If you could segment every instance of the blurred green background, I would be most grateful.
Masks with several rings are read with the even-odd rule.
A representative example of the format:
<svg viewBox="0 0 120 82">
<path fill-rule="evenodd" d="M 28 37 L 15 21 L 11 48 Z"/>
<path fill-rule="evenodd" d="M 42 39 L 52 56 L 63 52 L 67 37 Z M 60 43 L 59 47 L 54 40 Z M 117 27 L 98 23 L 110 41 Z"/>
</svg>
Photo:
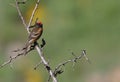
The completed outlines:
<svg viewBox="0 0 120 82">
<path fill-rule="evenodd" d="M 120 45 L 120 37 L 119 39 L 120 33 L 120 0 L 41 0 L 40 5 L 35 17 L 39 17 L 39 20 L 43 21 L 44 27 L 44 32 L 42 36 L 46 41 L 47 44 L 44 48 L 44 53 L 47 60 L 49 60 L 50 64 L 53 68 L 59 63 L 70 58 L 74 58 L 71 53 L 72 50 L 76 55 L 80 55 L 82 49 L 87 49 L 87 54 L 90 59 L 92 63 L 90 64 L 83 59 L 76 63 L 74 68 L 72 68 L 72 63 L 67 65 L 63 69 L 65 72 L 58 77 L 59 82 L 120 82 Z M 12 53 L 12 50 L 23 47 L 27 39 L 27 33 L 22 23 L 15 7 L 10 6 L 14 4 L 14 0 L 1 0 L 0 3 L 0 59 L 0 64 L 9 59 L 9 56 L 15 55 L 15 53 Z M 48 75 L 42 64 L 37 70 L 33 70 L 34 66 L 40 61 L 40 59 L 36 51 L 31 51 L 28 56 L 23 56 L 18 58 L 10 64 L 0 69 L 0 82 L 47 82 Z M 34 6 L 35 2 L 34 0 L 27 0 L 27 3 L 24 5 L 20 5 L 21 9 L 26 21 L 28 22 L 32 10 Z M 39 39 L 39 44 L 41 41 Z"/>
</svg>

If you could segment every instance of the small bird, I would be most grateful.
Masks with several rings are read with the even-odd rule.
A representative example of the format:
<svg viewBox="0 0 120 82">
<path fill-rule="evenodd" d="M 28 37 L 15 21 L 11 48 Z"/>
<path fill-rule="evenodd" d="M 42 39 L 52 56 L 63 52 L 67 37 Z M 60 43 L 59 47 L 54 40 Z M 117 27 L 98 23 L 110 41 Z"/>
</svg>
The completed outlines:
<svg viewBox="0 0 120 82">
<path fill-rule="evenodd" d="M 43 26 L 42 22 L 36 22 L 35 25 L 29 27 L 29 28 L 33 28 L 29 35 L 28 40 L 24 48 L 25 52 L 24 50 L 24 54 L 26 54 L 28 49 L 32 46 L 33 43 L 34 45 L 41 36 L 43 32 Z"/>
</svg>

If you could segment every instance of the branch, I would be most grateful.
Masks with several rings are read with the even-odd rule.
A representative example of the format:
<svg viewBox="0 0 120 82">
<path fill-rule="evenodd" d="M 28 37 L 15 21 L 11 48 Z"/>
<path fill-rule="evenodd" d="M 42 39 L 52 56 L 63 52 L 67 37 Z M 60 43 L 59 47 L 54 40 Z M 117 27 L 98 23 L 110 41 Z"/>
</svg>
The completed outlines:
<svg viewBox="0 0 120 82">
<path fill-rule="evenodd" d="M 42 62 L 46 68 L 51 77 L 52 77 L 53 81 L 53 82 L 57 82 L 57 80 L 55 76 L 54 77 L 54 73 L 53 73 L 51 68 L 48 63 L 45 59 L 42 52 L 42 49 L 37 46 L 34 48 L 36 48 L 42 61 Z"/>
<path fill-rule="evenodd" d="M 42 50 L 37 44 L 35 47 L 40 57 L 42 62 L 46 68 L 51 77 L 52 77 L 53 81 L 53 82 L 57 82 L 57 80 L 52 71 L 51 68 L 45 59 L 43 55 Z M 29 21 L 28 25 L 26 27 L 26 24 L 24 24 L 25 22 L 21 13 L 20 9 L 18 5 L 18 1 L 16 0 L 15 0 L 16 4 L 16 7 L 20 17 L 21 17 L 21 21 L 22 20 L 24 25 L 28 32 L 29 33 L 30 33 L 29 30 L 29 26 L 30 26 L 35 13 L 37 9 L 40 2 L 40 0 L 37 0 L 37 2 L 35 6 Z"/>
<path fill-rule="evenodd" d="M 82 50 L 82 54 L 78 56 L 75 56 L 75 58 L 67 60 L 62 63 L 58 64 L 58 66 L 56 66 L 54 72 L 53 72 L 56 77 L 58 76 L 56 75 L 63 73 L 63 71 L 59 68 L 61 68 L 67 64 L 72 62 L 75 63 L 83 57 L 85 57 L 85 59 L 89 62 L 90 62 L 86 54 L 86 50 Z M 72 54 L 73 56 L 73 53 Z"/>
<path fill-rule="evenodd" d="M 14 60 L 20 56 L 24 55 L 24 52 L 20 52 L 22 53 L 19 53 L 15 56 L 10 56 L 10 59 L 2 64 L 1 63 L 0 68 L 4 67 L 5 65 L 9 64 Z M 34 50 L 34 47 L 32 47 L 25 53 L 28 53 L 33 50 Z M 19 49 L 18 49 L 13 51 L 14 52 L 23 51 Z"/>
<path fill-rule="evenodd" d="M 11 57 L 10 55 L 10 59 L 2 64 L 1 66 L 0 64 L 0 68 L 4 67 L 5 65 L 10 64 L 13 60 L 22 55 L 24 54 L 18 54 L 18 55 Z"/>
<path fill-rule="evenodd" d="M 28 29 L 29 27 L 30 26 L 33 19 L 35 13 L 38 8 L 38 6 L 40 2 L 40 0 L 37 0 L 36 4 L 34 8 L 31 16 L 27 27 Z"/>
<path fill-rule="evenodd" d="M 20 17 L 24 26 L 24 27 L 28 27 L 27 26 L 23 17 L 22 14 L 18 5 L 18 1 L 16 0 L 15 1 L 17 10 Z M 28 32 L 29 32 L 29 29 L 26 28 Z"/>
<path fill-rule="evenodd" d="M 36 65 L 34 68 L 35 71 L 41 63 L 42 65 L 42 61 L 37 64 Z"/>
</svg>

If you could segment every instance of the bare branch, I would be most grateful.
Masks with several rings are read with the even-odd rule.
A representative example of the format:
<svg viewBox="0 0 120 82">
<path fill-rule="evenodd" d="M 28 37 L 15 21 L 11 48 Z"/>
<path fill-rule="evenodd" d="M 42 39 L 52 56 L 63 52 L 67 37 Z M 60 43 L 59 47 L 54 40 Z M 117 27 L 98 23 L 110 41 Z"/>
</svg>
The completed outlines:
<svg viewBox="0 0 120 82">
<path fill-rule="evenodd" d="M 57 80 L 53 73 L 51 68 L 48 63 L 45 59 L 43 55 L 41 47 L 40 49 L 38 45 L 35 47 L 38 52 L 40 57 L 42 61 L 42 62 L 46 68 L 48 72 L 53 80 L 53 82 L 57 82 Z"/>
<path fill-rule="evenodd" d="M 14 56 L 10 56 L 10 59 L 2 64 L 1 66 L 0 64 L 0 68 L 4 67 L 5 65 L 9 64 L 14 60 L 20 56 L 24 55 L 24 52 L 21 51 L 24 51 L 19 49 L 12 52 L 22 52 L 20 53 L 16 53 L 18 54 Z M 26 53 L 28 53 L 33 50 L 34 50 L 34 48 L 30 48 Z"/>
<path fill-rule="evenodd" d="M 42 61 L 42 62 L 46 68 L 48 72 L 53 80 L 53 82 L 57 82 L 57 80 L 52 71 L 51 68 L 45 59 L 43 55 L 42 50 L 37 44 L 35 47 Z M 35 13 L 37 9 L 40 2 L 40 0 L 37 0 L 37 2 L 34 8 L 31 16 L 29 22 L 27 26 L 26 25 L 20 10 L 18 5 L 18 1 L 16 0 L 15 0 L 16 4 L 16 7 L 20 17 L 21 17 L 21 21 L 22 20 L 24 25 L 28 32 L 29 33 L 30 33 L 29 30 L 29 26 L 30 26 L 33 19 Z"/>
<path fill-rule="evenodd" d="M 28 29 L 29 27 L 30 26 L 33 19 L 35 13 L 38 8 L 38 6 L 40 2 L 40 0 L 37 0 L 36 4 L 34 8 L 31 16 L 27 27 Z"/>
<path fill-rule="evenodd" d="M 63 73 L 63 71 L 59 68 L 61 68 L 67 64 L 71 62 L 73 62 L 74 65 L 77 61 L 78 60 L 79 60 L 83 57 L 85 57 L 87 61 L 89 60 L 87 56 L 86 55 L 86 50 L 82 50 L 82 54 L 78 56 L 74 55 L 75 57 L 75 58 L 67 60 L 62 63 L 58 64 L 58 66 L 56 66 L 54 72 L 53 72 L 56 77 L 58 76 L 56 75 Z M 74 53 L 72 51 L 72 56 Z M 50 77 L 49 76 L 49 78 L 50 78 Z"/>
<path fill-rule="evenodd" d="M 2 64 L 1 66 L 0 64 L 0 68 L 4 67 L 5 65 L 10 64 L 13 60 L 22 55 L 24 54 L 21 53 L 17 55 L 12 57 L 10 55 L 10 59 Z"/>
<path fill-rule="evenodd" d="M 85 58 L 88 62 L 89 63 L 91 64 L 91 62 L 87 56 L 86 51 L 87 50 L 83 50 L 82 53 L 83 54 Z"/>
<path fill-rule="evenodd" d="M 27 26 L 23 17 L 19 7 L 18 2 L 19 1 L 15 0 L 17 10 L 20 17 L 25 28 L 26 26 L 27 28 Z M 28 32 L 29 34 L 29 29 L 26 28 Z"/>
<path fill-rule="evenodd" d="M 41 63 L 42 65 L 42 61 L 38 63 L 34 68 L 35 71 Z"/>
</svg>

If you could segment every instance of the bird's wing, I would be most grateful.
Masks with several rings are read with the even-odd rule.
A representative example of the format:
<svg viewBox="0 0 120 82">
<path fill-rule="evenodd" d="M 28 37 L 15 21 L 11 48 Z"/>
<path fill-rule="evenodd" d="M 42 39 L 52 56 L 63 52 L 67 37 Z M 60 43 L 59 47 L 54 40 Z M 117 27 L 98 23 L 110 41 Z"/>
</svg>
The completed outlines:
<svg viewBox="0 0 120 82">
<path fill-rule="evenodd" d="M 29 39 L 36 38 L 39 36 L 40 36 L 40 32 L 31 32 L 30 37 L 29 35 Z"/>
</svg>

